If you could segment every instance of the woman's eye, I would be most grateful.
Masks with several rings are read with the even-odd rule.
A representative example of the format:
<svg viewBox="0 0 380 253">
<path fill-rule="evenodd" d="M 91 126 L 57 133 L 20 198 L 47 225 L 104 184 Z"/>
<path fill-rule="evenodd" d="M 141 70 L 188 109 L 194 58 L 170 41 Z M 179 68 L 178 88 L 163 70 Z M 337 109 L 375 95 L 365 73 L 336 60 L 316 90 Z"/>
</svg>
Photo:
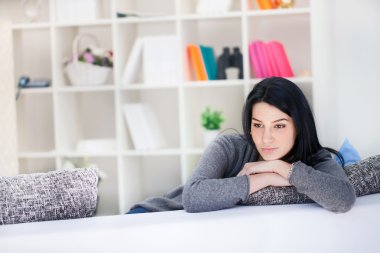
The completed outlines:
<svg viewBox="0 0 380 253">
<path fill-rule="evenodd" d="M 274 128 L 281 128 L 279 129 L 284 128 L 287 126 L 284 124 L 278 124 L 274 126 L 276 127 Z"/>
<path fill-rule="evenodd" d="M 254 123 L 253 122 L 253 127 L 257 128 L 261 128 L 262 126 L 262 124 Z"/>
</svg>

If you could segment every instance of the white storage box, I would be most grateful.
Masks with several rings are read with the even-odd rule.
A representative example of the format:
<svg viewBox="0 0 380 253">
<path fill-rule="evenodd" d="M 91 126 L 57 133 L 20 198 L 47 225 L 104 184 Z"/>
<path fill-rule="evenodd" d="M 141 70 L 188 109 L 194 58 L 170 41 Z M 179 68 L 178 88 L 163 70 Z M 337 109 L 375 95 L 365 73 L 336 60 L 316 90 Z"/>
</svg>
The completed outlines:
<svg viewBox="0 0 380 253">
<path fill-rule="evenodd" d="M 98 18 L 98 9 L 97 0 L 56 0 L 56 4 L 57 22 L 61 23 L 74 22 L 93 21 Z"/>
</svg>

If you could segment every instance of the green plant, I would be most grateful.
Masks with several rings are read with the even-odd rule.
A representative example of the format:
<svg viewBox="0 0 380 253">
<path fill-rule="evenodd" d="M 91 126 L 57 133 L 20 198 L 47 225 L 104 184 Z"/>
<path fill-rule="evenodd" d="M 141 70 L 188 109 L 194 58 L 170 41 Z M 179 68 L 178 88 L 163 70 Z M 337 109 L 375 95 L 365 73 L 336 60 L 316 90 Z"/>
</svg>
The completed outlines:
<svg viewBox="0 0 380 253">
<path fill-rule="evenodd" d="M 219 130 L 220 128 L 221 123 L 224 122 L 224 119 L 221 112 L 219 111 L 213 111 L 209 108 L 211 107 L 206 107 L 205 111 L 203 111 L 201 115 L 202 125 L 205 129 L 210 130 Z"/>
</svg>

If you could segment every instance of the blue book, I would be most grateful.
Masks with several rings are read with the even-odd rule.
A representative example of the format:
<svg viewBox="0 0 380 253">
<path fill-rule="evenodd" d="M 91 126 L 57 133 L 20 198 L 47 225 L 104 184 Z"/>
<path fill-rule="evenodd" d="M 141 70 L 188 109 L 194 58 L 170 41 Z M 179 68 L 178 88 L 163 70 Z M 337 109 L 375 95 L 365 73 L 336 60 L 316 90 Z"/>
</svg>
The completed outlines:
<svg viewBox="0 0 380 253">
<path fill-rule="evenodd" d="M 216 80 L 217 78 L 217 69 L 216 58 L 214 53 L 214 49 L 211 47 L 207 47 L 207 56 L 211 71 L 211 76 L 210 80 Z"/>
<path fill-rule="evenodd" d="M 206 69 L 207 75 L 209 80 L 216 80 L 217 74 L 217 68 L 216 61 L 213 48 L 208 46 L 200 45 L 202 56 Z"/>
</svg>

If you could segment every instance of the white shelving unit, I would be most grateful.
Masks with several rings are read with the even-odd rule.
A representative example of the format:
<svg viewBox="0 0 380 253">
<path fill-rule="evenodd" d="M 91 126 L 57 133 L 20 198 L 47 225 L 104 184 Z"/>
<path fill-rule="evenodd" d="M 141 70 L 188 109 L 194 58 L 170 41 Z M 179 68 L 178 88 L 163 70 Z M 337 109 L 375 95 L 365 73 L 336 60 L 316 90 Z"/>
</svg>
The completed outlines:
<svg viewBox="0 0 380 253">
<path fill-rule="evenodd" d="M 310 0 L 297 0 L 295 8 L 263 11 L 255 9 L 248 9 L 246 0 L 235 0 L 231 11 L 223 14 L 201 15 L 195 13 L 196 0 L 123 0 L 98 1 L 100 6 L 99 19 L 91 22 L 57 22 L 56 0 L 43 0 L 41 16 L 36 23 L 29 23 L 23 14 L 20 1 L 0 0 L 0 18 L 13 20 L 15 72 L 15 81 L 23 74 L 35 78 L 48 78 L 52 80 L 52 86 L 48 88 L 24 89 L 17 105 L 20 173 L 28 173 L 53 170 L 61 167 L 66 157 L 76 161 L 84 157 L 97 164 L 108 176 L 99 183 L 99 206 L 98 215 L 125 213 L 131 205 L 149 196 L 161 195 L 169 189 L 186 181 L 203 151 L 203 132 L 199 116 L 207 105 L 222 110 L 226 119 L 223 128 L 233 128 L 241 132 L 241 111 L 245 98 L 253 86 L 261 80 L 253 77 L 249 67 L 248 44 L 253 40 L 279 40 L 284 44 L 296 75 L 305 70 L 311 71 L 311 47 Z M 181 50 L 178 55 L 182 64 L 182 80 L 178 85 L 158 84 L 146 85 L 141 78 L 134 84 L 121 83 L 122 73 L 135 39 L 139 36 L 173 34 L 178 36 Z M 102 47 L 112 49 L 114 53 L 114 68 L 107 84 L 99 87 L 71 87 L 63 70 L 62 59 L 71 55 L 73 38 L 79 33 L 91 33 L 97 37 Z M 190 43 L 210 45 L 215 49 L 216 55 L 220 56 L 223 46 L 240 47 L 244 58 L 244 79 L 198 82 L 186 77 L 186 45 Z M 153 105 L 168 143 L 168 149 L 153 151 L 135 151 L 123 117 L 122 105 L 128 102 L 142 102 Z M 104 153 L 85 153 L 76 151 L 76 143 L 82 138 L 105 138 L 117 140 L 117 148 Z M 117 18 L 116 12 L 123 10 L 157 13 L 156 17 L 134 18 Z M 312 102 L 313 77 L 297 77 L 290 79 L 302 87 Z"/>
</svg>

